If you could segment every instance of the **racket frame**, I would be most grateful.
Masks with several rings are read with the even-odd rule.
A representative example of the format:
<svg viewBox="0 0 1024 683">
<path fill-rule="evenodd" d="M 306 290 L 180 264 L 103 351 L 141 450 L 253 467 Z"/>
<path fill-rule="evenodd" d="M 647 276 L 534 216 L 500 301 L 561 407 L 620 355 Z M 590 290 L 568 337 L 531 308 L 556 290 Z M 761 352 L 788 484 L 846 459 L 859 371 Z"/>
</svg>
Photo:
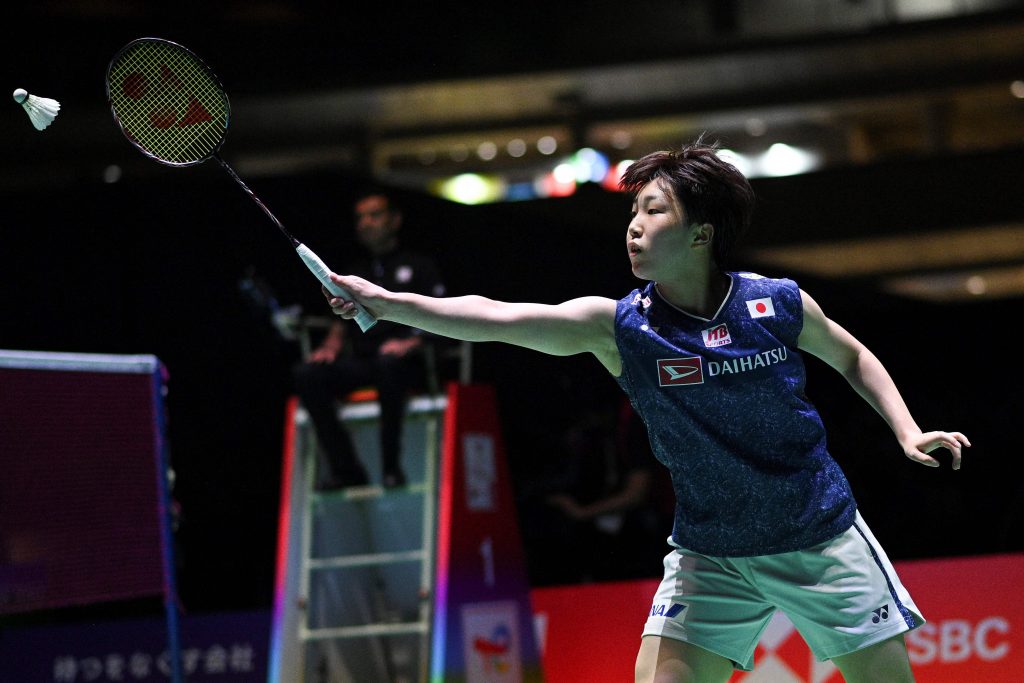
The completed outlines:
<svg viewBox="0 0 1024 683">
<path fill-rule="evenodd" d="M 115 120 L 122 132 L 129 141 L 134 146 L 146 156 L 164 165 L 175 167 L 186 167 L 198 165 L 212 158 L 217 158 L 219 152 L 226 140 L 231 121 L 231 103 L 222 82 L 209 65 L 191 50 L 180 44 L 166 39 L 153 37 L 144 37 L 133 40 L 120 49 L 111 60 L 106 70 L 105 87 L 108 104 Z M 186 161 L 175 161 L 164 158 L 146 148 L 125 126 L 115 106 L 111 85 L 112 73 L 124 54 L 144 43 L 164 44 L 187 55 L 210 79 L 216 86 L 222 99 L 225 110 L 223 128 L 217 143 L 209 153 L 194 160 Z"/>
</svg>

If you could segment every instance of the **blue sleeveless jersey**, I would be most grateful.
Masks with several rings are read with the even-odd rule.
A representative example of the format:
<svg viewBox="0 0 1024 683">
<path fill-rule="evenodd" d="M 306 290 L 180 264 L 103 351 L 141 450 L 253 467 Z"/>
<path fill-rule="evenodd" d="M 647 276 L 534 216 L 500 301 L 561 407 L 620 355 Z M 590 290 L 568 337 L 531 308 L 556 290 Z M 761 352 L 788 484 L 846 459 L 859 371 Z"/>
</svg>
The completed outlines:
<svg viewBox="0 0 1024 683">
<path fill-rule="evenodd" d="M 617 302 L 615 333 L 624 368 L 617 380 L 646 424 L 655 455 L 670 471 L 677 501 L 672 539 L 681 546 L 711 556 L 750 556 L 802 550 L 834 537 L 853 525 L 856 505 L 844 473 L 826 450 L 826 436 L 820 416 L 805 394 L 806 371 L 796 343 L 803 324 L 802 298 L 795 282 L 785 279 L 770 279 L 751 273 L 729 273 L 732 285 L 716 316 L 710 320 L 686 313 L 662 299 L 653 282 Z"/>
</svg>

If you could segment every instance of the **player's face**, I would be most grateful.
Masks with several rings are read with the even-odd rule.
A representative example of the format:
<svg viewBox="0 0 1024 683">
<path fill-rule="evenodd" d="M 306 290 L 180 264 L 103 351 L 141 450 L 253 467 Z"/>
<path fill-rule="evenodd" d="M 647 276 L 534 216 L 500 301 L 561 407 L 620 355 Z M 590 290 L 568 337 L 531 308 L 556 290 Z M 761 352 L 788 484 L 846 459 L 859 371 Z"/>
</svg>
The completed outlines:
<svg viewBox="0 0 1024 683">
<path fill-rule="evenodd" d="M 397 233 L 400 222 L 398 215 L 389 208 L 387 197 L 374 195 L 362 199 L 355 204 L 355 218 L 357 237 L 374 254 L 381 253 L 391 248 L 397 239 Z"/>
<path fill-rule="evenodd" d="M 645 280 L 666 279 L 679 272 L 680 260 L 686 258 L 689 251 L 690 235 L 683 207 L 667 184 L 657 180 L 649 183 L 637 194 L 626 236 L 627 252 L 634 275 Z"/>
</svg>

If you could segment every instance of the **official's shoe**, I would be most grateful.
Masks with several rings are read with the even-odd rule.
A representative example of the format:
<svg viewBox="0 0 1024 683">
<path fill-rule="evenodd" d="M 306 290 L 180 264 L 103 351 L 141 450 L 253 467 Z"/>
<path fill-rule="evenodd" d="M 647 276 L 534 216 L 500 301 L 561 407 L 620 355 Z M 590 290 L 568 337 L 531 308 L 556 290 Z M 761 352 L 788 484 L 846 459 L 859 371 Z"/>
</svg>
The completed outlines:
<svg viewBox="0 0 1024 683">
<path fill-rule="evenodd" d="M 365 486 L 369 484 L 369 478 L 365 470 L 362 465 L 357 463 L 351 466 L 344 468 L 338 473 L 317 487 L 317 491 L 333 491 L 352 487 Z"/>
<path fill-rule="evenodd" d="M 385 488 L 393 488 L 405 486 L 407 482 L 405 474 L 400 468 L 396 467 L 397 468 L 385 470 L 382 477 L 382 483 Z"/>
</svg>

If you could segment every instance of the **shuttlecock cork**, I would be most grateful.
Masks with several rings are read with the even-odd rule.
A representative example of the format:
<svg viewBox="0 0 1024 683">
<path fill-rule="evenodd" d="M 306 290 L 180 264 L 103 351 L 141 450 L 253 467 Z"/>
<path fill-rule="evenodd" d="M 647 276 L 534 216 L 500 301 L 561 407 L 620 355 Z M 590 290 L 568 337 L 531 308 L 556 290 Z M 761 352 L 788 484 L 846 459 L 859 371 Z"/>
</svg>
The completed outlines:
<svg viewBox="0 0 1024 683">
<path fill-rule="evenodd" d="M 60 110 L 60 103 L 53 99 L 29 94 L 26 90 L 19 88 L 13 92 L 14 101 L 22 106 L 27 113 L 34 127 L 41 131 L 51 124 Z"/>
</svg>

